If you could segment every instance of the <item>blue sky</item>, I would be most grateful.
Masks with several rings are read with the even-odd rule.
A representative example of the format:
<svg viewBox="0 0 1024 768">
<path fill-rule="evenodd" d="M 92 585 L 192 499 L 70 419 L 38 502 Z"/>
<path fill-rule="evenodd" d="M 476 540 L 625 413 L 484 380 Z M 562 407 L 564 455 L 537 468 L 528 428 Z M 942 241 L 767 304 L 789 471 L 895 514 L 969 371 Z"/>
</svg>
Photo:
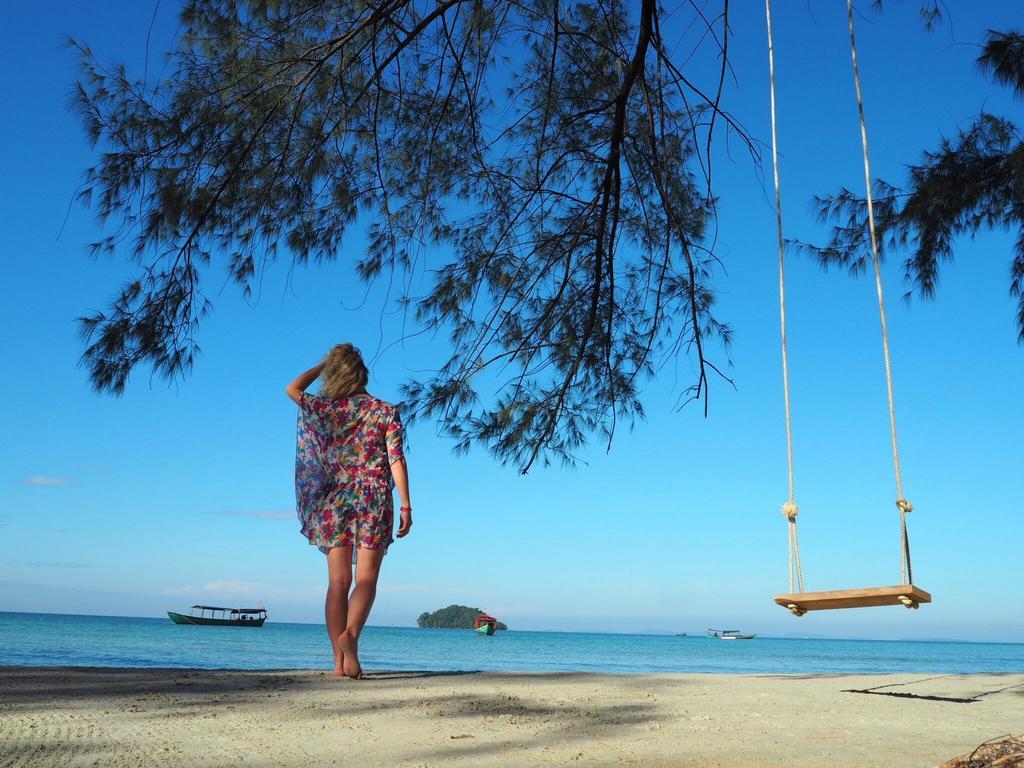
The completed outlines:
<svg viewBox="0 0 1024 768">
<path fill-rule="evenodd" d="M 1023 349 L 1017 345 L 1007 273 L 1013 234 L 999 232 L 959 243 L 934 302 L 897 300 L 905 289 L 898 259 L 886 266 L 900 436 L 917 582 L 936 597 L 922 610 L 868 609 L 791 618 L 770 600 L 786 588 L 785 471 L 773 210 L 750 162 L 736 145 L 717 159 L 721 244 L 727 270 L 716 276 L 721 316 L 733 325 L 735 390 L 714 381 L 708 420 L 697 406 L 675 411 L 680 382 L 689 382 L 690 361 L 670 365 L 644 390 L 648 421 L 619 435 L 609 455 L 598 444 L 583 452 L 577 469 L 537 469 L 524 478 L 478 449 L 459 459 L 430 424 L 409 431 L 416 528 L 388 554 L 372 623 L 411 625 L 420 612 L 456 602 L 481 606 L 520 630 L 693 631 L 728 624 L 767 634 L 1024 640 L 1020 515 Z M 0 156 L 4 230 L 0 346 L 6 364 L 0 390 L 9 406 L 0 453 L 0 609 L 155 616 L 194 602 L 266 602 L 274 620 L 319 621 L 325 564 L 299 535 L 293 513 L 294 408 L 282 387 L 338 340 L 351 340 L 374 357 L 371 391 L 390 400 L 413 372 L 441 362 L 430 344 L 395 345 L 402 323 L 379 289 L 365 290 L 347 268 L 362 244 L 355 233 L 337 264 L 297 271 L 288 282 L 284 263 L 269 271 L 258 301 L 245 303 L 233 287 L 212 287 L 217 308 L 201 329 L 202 355 L 191 379 L 169 386 L 139 370 L 120 400 L 93 394 L 80 367 L 74 318 L 103 306 L 131 269 L 122 259 L 91 261 L 83 247 L 101 231 L 90 212 L 69 203 L 92 155 L 66 103 L 76 64 L 61 42 L 70 34 L 91 44 L 102 59 L 140 66 L 154 3 L 146 1 L 11 6 L 5 15 Z M 817 589 L 897 583 L 899 550 L 877 315 L 872 284 L 790 258 L 787 275 L 798 500 L 807 587 Z M 1019 20 L 1014 3 L 949 1 L 950 22 L 930 35 L 921 30 L 912 1 L 862 21 L 858 38 L 876 176 L 899 181 L 903 165 L 985 108 L 1020 119 L 1022 106 L 976 72 L 974 42 Z M 780 3 L 776 9 L 779 122 L 787 235 L 809 239 L 822 234 L 808 209 L 812 194 L 863 185 L 843 4 Z M 734 11 L 733 66 L 727 104 L 756 137 L 769 139 L 764 21 L 759 9 Z M 150 66 L 175 29 L 174 2 L 158 7 Z"/>
</svg>

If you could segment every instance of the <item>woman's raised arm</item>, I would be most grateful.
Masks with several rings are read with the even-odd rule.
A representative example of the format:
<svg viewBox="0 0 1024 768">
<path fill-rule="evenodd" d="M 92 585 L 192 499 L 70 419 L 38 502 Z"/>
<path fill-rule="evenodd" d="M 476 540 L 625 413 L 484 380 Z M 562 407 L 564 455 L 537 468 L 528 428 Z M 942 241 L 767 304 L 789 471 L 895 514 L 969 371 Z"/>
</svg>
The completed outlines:
<svg viewBox="0 0 1024 768">
<path fill-rule="evenodd" d="M 324 363 L 321 363 L 302 373 L 286 387 L 285 391 L 288 397 L 293 400 L 297 405 L 300 402 L 301 394 L 314 382 L 321 372 L 324 367 Z"/>
</svg>

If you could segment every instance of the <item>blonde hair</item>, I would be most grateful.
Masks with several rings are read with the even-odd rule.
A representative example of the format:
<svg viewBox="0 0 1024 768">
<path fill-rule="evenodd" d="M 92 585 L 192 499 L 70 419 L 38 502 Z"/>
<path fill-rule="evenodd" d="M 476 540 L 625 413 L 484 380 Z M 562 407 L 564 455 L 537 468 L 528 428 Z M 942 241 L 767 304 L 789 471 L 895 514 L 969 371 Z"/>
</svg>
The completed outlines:
<svg viewBox="0 0 1024 768">
<path fill-rule="evenodd" d="M 348 343 L 335 345 L 327 354 L 321 375 L 322 383 L 321 392 L 323 396 L 332 399 L 344 398 L 364 391 L 368 381 L 368 371 L 359 349 Z"/>
</svg>

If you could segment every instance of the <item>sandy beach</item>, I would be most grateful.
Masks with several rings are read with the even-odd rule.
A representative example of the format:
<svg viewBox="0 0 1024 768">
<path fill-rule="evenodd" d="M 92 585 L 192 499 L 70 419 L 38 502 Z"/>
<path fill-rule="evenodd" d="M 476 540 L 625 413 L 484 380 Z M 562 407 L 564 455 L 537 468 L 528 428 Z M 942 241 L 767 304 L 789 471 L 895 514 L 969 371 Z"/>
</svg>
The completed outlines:
<svg viewBox="0 0 1024 768">
<path fill-rule="evenodd" d="M 1024 675 L 735 676 L 707 675 L 610 676 L 589 674 L 377 673 L 357 682 L 314 671 L 237 672 L 200 670 L 0 667 L 0 766 L 86 766 L 531 766 L 535 765 L 744 767 L 749 766 L 934 766 L 996 736 L 1024 731 Z"/>
</svg>

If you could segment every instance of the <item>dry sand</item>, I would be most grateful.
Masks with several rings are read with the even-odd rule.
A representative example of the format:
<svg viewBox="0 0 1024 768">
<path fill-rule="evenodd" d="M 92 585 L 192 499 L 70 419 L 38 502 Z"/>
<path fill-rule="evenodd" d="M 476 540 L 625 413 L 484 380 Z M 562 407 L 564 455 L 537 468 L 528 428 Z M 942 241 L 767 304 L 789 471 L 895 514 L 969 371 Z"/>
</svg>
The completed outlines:
<svg viewBox="0 0 1024 768">
<path fill-rule="evenodd" d="M 900 768 L 935 765 L 998 735 L 1024 732 L 1024 675 L 748 676 L 696 675 L 609 676 L 589 674 L 379 673 L 359 682 L 312 671 L 231 671 L 0 667 L 0 766 L 384 766 L 750 766 Z"/>
</svg>

